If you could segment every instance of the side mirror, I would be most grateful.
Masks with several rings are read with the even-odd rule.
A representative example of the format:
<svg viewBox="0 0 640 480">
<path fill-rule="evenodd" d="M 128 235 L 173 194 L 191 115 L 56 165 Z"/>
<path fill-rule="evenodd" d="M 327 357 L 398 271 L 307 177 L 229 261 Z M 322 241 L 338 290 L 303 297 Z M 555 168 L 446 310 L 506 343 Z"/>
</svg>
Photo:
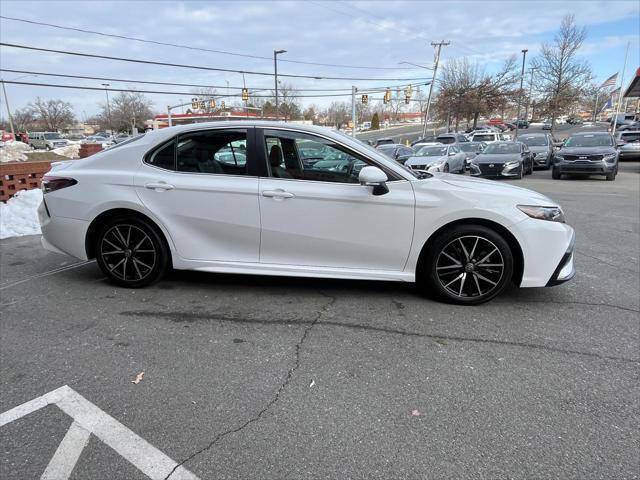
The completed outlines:
<svg viewBox="0 0 640 480">
<path fill-rule="evenodd" d="M 563 148 L 561 147 L 565 144 L 564 143 L 563 141 L 556 141 L 555 143 L 554 141 L 554 146 L 558 148 L 558 149 Z"/>
<path fill-rule="evenodd" d="M 378 167 L 371 166 L 367 166 L 362 168 L 359 174 L 359 181 L 361 185 L 373 187 L 372 195 L 383 195 L 389 192 L 386 182 L 388 179 L 387 175 Z"/>
</svg>

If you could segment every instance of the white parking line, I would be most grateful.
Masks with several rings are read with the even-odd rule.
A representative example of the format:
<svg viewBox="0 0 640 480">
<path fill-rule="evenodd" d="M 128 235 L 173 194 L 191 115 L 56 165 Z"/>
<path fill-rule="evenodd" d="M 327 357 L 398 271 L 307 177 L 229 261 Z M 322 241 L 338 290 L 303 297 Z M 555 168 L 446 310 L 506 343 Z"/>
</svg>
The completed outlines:
<svg viewBox="0 0 640 480">
<path fill-rule="evenodd" d="M 93 262 L 93 259 L 88 261 L 84 261 L 64 266 L 45 272 L 38 274 L 33 275 L 23 279 L 19 280 L 0 286 L 0 290 L 2 290 L 13 287 L 20 284 L 39 278 L 52 275 L 58 273 L 68 270 L 83 266 Z"/>
<path fill-rule="evenodd" d="M 88 441 L 88 437 L 91 433 L 110 447 L 150 478 L 154 480 L 162 480 L 168 476 L 177 465 L 177 463 L 155 447 L 100 409 L 66 385 L 0 414 L 0 427 L 12 422 L 48 405 L 55 405 L 75 420 L 62 441 L 41 478 L 46 479 L 67 479 Z M 174 480 L 198 480 L 198 477 L 183 467 L 178 467 L 170 478 Z M 86 440 L 82 431 L 86 432 Z"/>
<path fill-rule="evenodd" d="M 49 463 L 45 471 L 41 476 L 41 480 L 65 480 L 69 478 L 83 450 L 89 442 L 90 432 L 81 427 L 77 422 L 73 422 Z"/>
</svg>

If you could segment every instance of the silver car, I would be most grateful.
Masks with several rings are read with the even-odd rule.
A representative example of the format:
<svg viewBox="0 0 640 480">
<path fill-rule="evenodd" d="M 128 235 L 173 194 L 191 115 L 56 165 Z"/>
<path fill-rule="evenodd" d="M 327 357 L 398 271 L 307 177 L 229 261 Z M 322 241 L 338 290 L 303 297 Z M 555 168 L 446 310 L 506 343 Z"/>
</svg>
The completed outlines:
<svg viewBox="0 0 640 480">
<path fill-rule="evenodd" d="M 449 145 L 431 146 L 426 146 L 419 149 L 414 156 L 410 157 L 405 163 L 405 165 L 415 170 L 425 170 L 431 173 L 438 172 L 465 173 L 465 159 L 466 155 L 457 144 L 447 144 Z"/>
<path fill-rule="evenodd" d="M 640 158 L 640 130 L 627 130 L 616 133 L 616 143 L 619 153 L 619 160 L 636 159 Z"/>
</svg>

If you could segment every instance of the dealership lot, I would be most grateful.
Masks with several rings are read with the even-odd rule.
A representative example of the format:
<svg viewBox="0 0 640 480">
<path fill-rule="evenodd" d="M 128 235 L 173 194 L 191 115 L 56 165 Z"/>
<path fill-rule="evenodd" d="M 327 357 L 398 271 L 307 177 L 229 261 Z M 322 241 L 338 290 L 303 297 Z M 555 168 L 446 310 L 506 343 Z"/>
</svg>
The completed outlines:
<svg viewBox="0 0 640 480">
<path fill-rule="evenodd" d="M 494 301 L 478 307 L 457 307 L 426 300 L 409 284 L 219 275 L 175 272 L 162 282 L 144 290 L 125 290 L 108 285 L 96 265 L 45 252 L 36 236 L 0 240 L 1 261 L 0 414 L 66 385 L 198 478 L 458 478 L 471 471 L 479 478 L 633 478 L 638 476 L 638 422 L 640 226 L 638 219 L 640 163 L 624 162 L 614 183 L 599 178 L 552 181 L 550 171 L 539 171 L 514 184 L 542 192 L 559 202 L 577 233 L 575 280 L 551 289 L 512 289 Z M 38 478 L 45 470 L 73 420 L 52 404 L 0 427 L 2 445 L 1 470 L 11 478 Z M 71 478 L 149 478 L 93 433 L 77 459 Z M 143 371 L 140 383 L 131 383 Z"/>
</svg>

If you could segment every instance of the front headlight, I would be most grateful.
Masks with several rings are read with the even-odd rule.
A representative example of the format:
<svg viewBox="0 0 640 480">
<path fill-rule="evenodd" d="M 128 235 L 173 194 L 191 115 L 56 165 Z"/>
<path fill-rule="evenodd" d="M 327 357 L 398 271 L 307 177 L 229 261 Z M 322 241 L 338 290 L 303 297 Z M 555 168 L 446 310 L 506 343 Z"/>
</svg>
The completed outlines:
<svg viewBox="0 0 640 480">
<path fill-rule="evenodd" d="M 520 162 L 518 161 L 513 161 L 505 163 L 505 168 L 511 168 L 519 166 Z"/>
<path fill-rule="evenodd" d="M 565 223 L 565 218 L 563 213 L 560 207 L 555 206 L 551 207 L 539 206 L 521 205 L 517 205 L 517 208 L 527 215 L 532 218 L 563 223 Z"/>
<path fill-rule="evenodd" d="M 615 161 L 616 155 L 617 154 L 613 153 L 611 154 L 604 155 L 603 160 L 607 162 Z"/>
<path fill-rule="evenodd" d="M 429 164 L 429 166 L 434 167 L 442 166 L 445 162 L 444 158 L 439 160 L 435 161 Z"/>
</svg>

